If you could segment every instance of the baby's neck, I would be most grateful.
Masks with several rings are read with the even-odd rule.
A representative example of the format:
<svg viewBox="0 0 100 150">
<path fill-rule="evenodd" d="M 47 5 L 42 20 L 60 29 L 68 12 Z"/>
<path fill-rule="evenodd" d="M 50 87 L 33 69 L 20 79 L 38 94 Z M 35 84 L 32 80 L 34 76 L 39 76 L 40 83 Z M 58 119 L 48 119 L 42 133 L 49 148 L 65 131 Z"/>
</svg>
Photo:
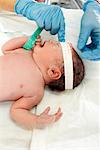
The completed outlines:
<svg viewBox="0 0 100 150">
<path fill-rule="evenodd" d="M 44 82 L 45 86 L 46 85 L 50 82 L 48 77 L 46 73 L 46 69 L 44 65 L 41 63 L 39 61 L 38 57 L 36 57 L 33 53 L 33 59 L 36 65 L 40 71 L 42 75 Z"/>
</svg>

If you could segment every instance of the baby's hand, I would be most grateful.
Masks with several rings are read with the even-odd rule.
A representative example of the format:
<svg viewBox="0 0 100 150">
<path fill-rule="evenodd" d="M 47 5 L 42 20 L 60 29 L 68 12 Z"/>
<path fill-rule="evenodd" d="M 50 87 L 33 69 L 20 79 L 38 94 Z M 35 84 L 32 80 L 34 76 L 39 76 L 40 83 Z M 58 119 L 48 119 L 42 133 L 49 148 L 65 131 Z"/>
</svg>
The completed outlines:
<svg viewBox="0 0 100 150">
<path fill-rule="evenodd" d="M 36 40 L 35 46 L 36 45 L 41 46 L 42 41 L 41 36 L 38 36 Z"/>
<path fill-rule="evenodd" d="M 60 107 L 57 112 L 55 114 L 51 115 L 48 114 L 50 110 L 50 107 L 47 107 L 44 111 L 44 112 L 39 115 L 37 119 L 36 126 L 36 128 L 43 128 L 50 124 L 51 124 L 57 121 L 61 118 L 62 114 Z"/>
</svg>

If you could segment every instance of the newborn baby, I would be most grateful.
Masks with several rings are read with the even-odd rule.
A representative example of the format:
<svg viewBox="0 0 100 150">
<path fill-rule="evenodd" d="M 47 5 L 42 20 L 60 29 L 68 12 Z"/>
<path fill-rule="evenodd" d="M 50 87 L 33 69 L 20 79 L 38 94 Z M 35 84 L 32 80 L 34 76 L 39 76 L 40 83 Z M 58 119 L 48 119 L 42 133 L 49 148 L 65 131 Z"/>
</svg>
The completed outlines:
<svg viewBox="0 0 100 150">
<path fill-rule="evenodd" d="M 30 111 L 33 107 L 40 103 L 44 94 L 44 89 L 45 85 L 48 85 L 51 89 L 56 90 L 62 91 L 65 90 L 64 71 L 64 63 L 63 59 L 62 48 L 59 42 L 49 40 L 41 44 L 41 40 L 39 36 L 36 43 L 36 44 L 32 50 L 28 51 L 22 48 L 22 47 L 26 42 L 28 39 L 28 37 L 19 37 L 10 40 L 3 45 L 2 50 L 4 54 L 3 56 L 0 56 L 0 101 L 4 101 L 8 100 L 13 101 L 10 112 L 11 118 L 19 124 L 29 129 L 36 128 L 42 128 L 50 124 L 59 120 L 62 115 L 61 109 L 59 108 L 57 112 L 53 115 L 49 115 L 50 107 L 48 107 L 39 115 L 32 114 Z M 71 52 L 72 52 L 73 66 L 73 72 L 74 70 L 73 79 L 73 88 L 77 86 L 82 80 L 84 76 L 84 67 L 82 62 L 78 55 L 74 50 L 70 44 Z"/>
</svg>

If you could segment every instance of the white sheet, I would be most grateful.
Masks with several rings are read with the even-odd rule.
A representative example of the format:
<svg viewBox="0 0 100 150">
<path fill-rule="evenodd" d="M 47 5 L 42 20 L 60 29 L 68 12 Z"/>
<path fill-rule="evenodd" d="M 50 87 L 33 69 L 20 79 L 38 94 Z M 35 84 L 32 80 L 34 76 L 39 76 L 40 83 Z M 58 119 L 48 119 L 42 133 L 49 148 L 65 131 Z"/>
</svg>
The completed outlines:
<svg viewBox="0 0 100 150">
<path fill-rule="evenodd" d="M 100 149 L 99 140 L 99 118 L 100 120 L 99 111 L 99 106 L 100 108 L 99 102 L 100 96 L 99 92 L 100 84 L 100 62 L 96 62 L 84 61 L 86 72 L 85 78 L 81 85 L 76 88 L 76 89 L 72 91 L 68 91 L 61 93 L 50 92 L 49 90 L 45 90 L 45 95 L 43 100 L 37 108 L 37 114 L 41 113 L 49 104 L 51 107 L 51 113 L 55 112 L 59 106 L 62 108 L 63 114 L 62 118 L 58 122 L 47 128 L 43 130 L 37 130 L 33 131 L 33 139 L 31 145 L 31 150 L 57 150 L 98 150 Z M 83 13 L 79 10 L 64 10 L 64 12 L 66 19 L 68 31 L 67 34 L 67 39 L 72 42 L 72 43 L 76 49 L 78 51 L 76 47 L 79 31 L 80 23 L 80 19 Z"/>
<path fill-rule="evenodd" d="M 64 149 L 71 150 L 99 150 L 100 145 L 99 144 L 99 108 L 100 106 L 99 101 L 100 97 L 99 93 L 100 83 L 99 85 L 100 79 L 100 71 L 99 73 L 100 66 L 100 62 L 96 62 L 84 61 L 86 72 L 85 78 L 81 85 L 76 88 L 76 89 L 72 91 L 68 91 L 61 93 L 52 92 L 46 88 L 45 95 L 43 100 L 37 108 L 37 114 L 41 113 L 49 104 L 51 107 L 51 113 L 55 112 L 59 106 L 62 108 L 63 114 L 62 118 L 56 123 L 42 130 L 33 130 L 33 132 L 22 129 L 11 121 L 9 117 L 9 110 L 11 103 L 9 102 L 0 104 L 0 150 L 57 150 L 66 150 Z M 29 35 L 33 32 L 33 28 L 36 28 L 36 24 L 31 21 L 27 21 L 27 19 L 16 16 L 11 16 L 0 14 L 0 48 L 4 42 L 10 38 L 20 35 L 25 34 Z M 66 14 L 67 26 L 68 30 L 67 35 L 68 40 L 71 41 L 75 48 L 76 48 L 79 30 L 80 20 L 82 13 L 80 10 L 64 10 L 65 16 Z M 43 32 L 42 35 L 43 37 L 54 38 L 54 36 L 49 37 L 49 34 Z M 10 32 L 15 32 L 10 34 L 8 33 L 4 34 L 3 32 Z M 34 108 L 33 111 L 34 113 Z"/>
</svg>

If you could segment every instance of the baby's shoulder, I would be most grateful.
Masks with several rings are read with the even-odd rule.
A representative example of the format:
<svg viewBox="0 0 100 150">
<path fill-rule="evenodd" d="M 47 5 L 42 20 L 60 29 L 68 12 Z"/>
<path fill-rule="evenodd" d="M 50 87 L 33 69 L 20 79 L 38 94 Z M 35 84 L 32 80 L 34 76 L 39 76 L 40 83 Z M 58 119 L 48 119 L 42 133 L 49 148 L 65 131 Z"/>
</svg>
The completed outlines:
<svg viewBox="0 0 100 150">
<path fill-rule="evenodd" d="M 35 93 L 35 95 L 37 95 L 41 97 L 44 95 L 44 91 L 45 87 L 43 83 L 42 82 L 40 83 L 37 85 L 36 84 L 34 88 L 36 89 L 34 89 Z"/>
<path fill-rule="evenodd" d="M 44 87 L 40 85 L 36 86 L 32 86 L 34 87 L 29 90 L 26 90 L 28 91 L 24 93 L 24 97 L 35 97 L 33 98 L 41 100 L 44 95 Z M 39 86 L 39 87 L 38 88 L 38 86 Z"/>
</svg>

